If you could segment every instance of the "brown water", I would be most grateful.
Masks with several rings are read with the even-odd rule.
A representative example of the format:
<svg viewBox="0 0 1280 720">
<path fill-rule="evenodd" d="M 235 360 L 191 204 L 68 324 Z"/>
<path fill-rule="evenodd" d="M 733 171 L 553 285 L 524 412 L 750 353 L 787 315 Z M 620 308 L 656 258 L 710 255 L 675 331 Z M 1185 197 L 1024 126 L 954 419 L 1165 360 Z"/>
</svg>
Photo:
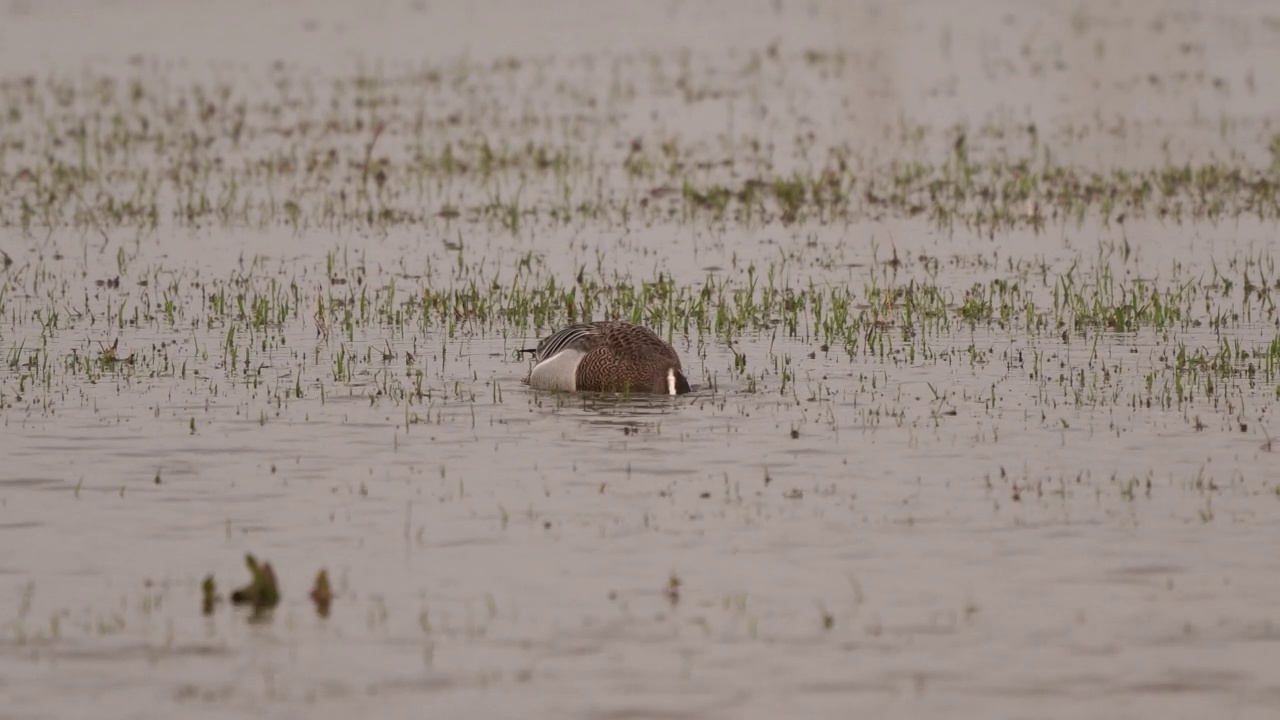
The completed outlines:
<svg viewBox="0 0 1280 720">
<path fill-rule="evenodd" d="M 979 3 L 372 3 L 366 4 L 81 2 L 0 7 L 0 79 L 11 114 L 0 153 L 1 248 L 11 259 L 0 293 L 0 649 L 0 717 L 834 717 L 1273 717 L 1280 704 L 1280 597 L 1277 372 L 1266 355 L 1280 337 L 1273 302 L 1247 284 L 1275 285 L 1275 217 L 1254 211 L 1179 217 L 1100 215 L 992 230 L 938 224 L 861 198 L 841 217 L 688 217 L 669 174 L 625 171 L 629 156 L 660 164 L 669 140 L 698 183 L 740 185 L 754 174 L 818 173 L 838 146 L 870 177 L 891 162 L 944 162 L 962 124 L 975 156 L 1042 159 L 1098 171 L 1206 162 L 1265 172 L 1279 110 L 1280 16 L 1270 5 Z M 752 265 L 759 285 L 851 293 L 857 310 L 884 301 L 883 290 L 936 284 L 955 313 L 974 284 L 1017 283 L 1018 307 L 1053 308 L 1059 280 L 1174 293 L 1182 318 L 1124 331 L 952 320 L 894 333 L 878 349 L 832 345 L 811 309 L 791 328 L 780 310 L 732 336 L 678 322 L 666 327 L 697 389 L 681 399 L 558 397 L 529 391 L 516 351 L 548 330 L 513 306 L 422 315 L 414 301 L 448 291 L 575 286 L 576 276 L 629 286 L 664 276 L 675 288 L 744 287 Z M 77 165 L 73 128 L 94 113 L 91 87 L 104 78 L 141 82 L 154 109 L 222 83 L 246 103 L 243 143 L 226 143 L 223 110 L 192 132 L 224 139 L 188 151 L 215 200 L 236 177 L 238 199 L 191 222 L 174 215 L 184 184 L 155 185 L 161 213 L 153 230 L 84 209 L 148 188 L 137 168 L 165 166 L 162 139 L 90 160 L 100 179 L 51 213 L 21 220 L 29 170 L 55 156 Z M 265 620 L 225 606 L 202 616 L 200 581 L 213 572 L 223 593 L 243 583 L 245 552 L 272 561 L 285 597 Z M 338 189 L 366 185 L 347 161 L 361 156 L 375 118 L 388 126 L 372 154 L 389 158 L 378 207 L 407 215 L 372 228 L 357 209 L 325 211 Z M 446 143 L 469 163 L 481 139 L 514 153 L 498 171 L 406 174 L 399 161 L 417 151 L 438 160 Z M 83 88 L 62 108 L 22 100 L 25 77 Z M 301 165 L 332 150 L 343 159 L 329 175 L 255 165 L 278 152 Z M 336 585 L 332 616 L 321 619 L 305 595 L 322 566 Z M 239 314 L 238 297 L 283 300 L 283 313 L 257 325 Z M 564 170 L 538 170 L 526 146 L 566 152 Z M 354 76 L 373 77 L 378 109 L 357 102 Z M 1225 365 L 1180 365 L 1179 354 L 1214 359 L 1227 347 Z M 520 197 L 517 225 L 493 208 Z M 375 308 L 345 327 L 341 308 Z"/>
</svg>

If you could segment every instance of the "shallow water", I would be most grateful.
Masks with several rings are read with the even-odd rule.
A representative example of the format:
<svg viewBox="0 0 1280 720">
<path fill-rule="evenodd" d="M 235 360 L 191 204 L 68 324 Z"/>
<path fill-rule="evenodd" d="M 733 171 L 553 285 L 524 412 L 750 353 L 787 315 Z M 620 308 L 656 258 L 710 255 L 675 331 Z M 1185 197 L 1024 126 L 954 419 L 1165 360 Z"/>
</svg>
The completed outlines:
<svg viewBox="0 0 1280 720">
<path fill-rule="evenodd" d="M 11 259 L 0 285 L 0 706 L 4 717 L 300 716 L 743 717 L 1271 717 L 1280 699 L 1276 558 L 1280 318 L 1273 305 L 1276 221 L 1262 179 L 1274 163 L 1279 17 L 1264 3 L 1187 10 L 1176 2 L 1065 10 L 1046 4 L 567 3 L 527 4 L 310 4 L 14 3 L 0 11 L 0 96 L 15 109 L 0 141 L 1 248 Z M 1246 180 L 1190 182 L 1138 206 L 1061 203 L 1048 185 L 1003 225 L 972 221 L 981 192 L 954 204 L 951 226 L 910 208 L 958 187 L 898 181 L 905 163 L 949 164 L 958 140 L 979 163 L 1054 162 L 1089 174 L 1218 163 Z M 680 398 L 562 397 L 528 390 L 517 351 L 569 318 L 618 314 L 656 326 L 679 350 L 696 392 Z M 862 185 L 844 202 L 786 217 L 779 201 L 716 207 L 694 193 L 829 170 L 837 154 Z M 245 552 L 272 562 L 285 599 L 266 619 L 224 605 L 202 616 L 200 582 L 212 572 L 223 594 L 246 581 Z M 320 619 L 306 594 L 321 567 L 335 582 L 332 616 Z M 77 138 L 107 138 L 115 126 L 138 135 L 115 150 L 81 154 Z M 154 224 L 119 207 L 126 199 L 160 208 Z"/>
</svg>

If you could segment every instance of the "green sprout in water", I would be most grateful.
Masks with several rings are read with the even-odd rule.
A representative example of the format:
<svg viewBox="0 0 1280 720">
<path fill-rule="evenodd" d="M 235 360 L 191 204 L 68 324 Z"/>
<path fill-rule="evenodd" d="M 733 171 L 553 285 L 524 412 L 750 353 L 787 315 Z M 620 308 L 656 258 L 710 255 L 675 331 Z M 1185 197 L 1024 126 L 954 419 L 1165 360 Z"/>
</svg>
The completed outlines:
<svg viewBox="0 0 1280 720">
<path fill-rule="evenodd" d="M 317 575 L 310 596 L 316 606 L 317 614 L 322 618 L 328 618 L 333 598 L 333 594 L 326 570 L 321 569 Z"/>
<path fill-rule="evenodd" d="M 269 610 L 278 605 L 280 598 L 280 592 L 274 572 L 270 563 L 266 562 L 259 564 L 253 554 L 246 554 L 245 563 L 252 575 L 251 583 L 233 592 L 231 598 L 232 604 L 252 606 L 256 615 Z"/>
<path fill-rule="evenodd" d="M 221 599 L 217 593 L 216 583 L 212 574 L 208 574 L 202 583 L 202 611 L 205 616 L 212 615 L 217 605 Z"/>
</svg>

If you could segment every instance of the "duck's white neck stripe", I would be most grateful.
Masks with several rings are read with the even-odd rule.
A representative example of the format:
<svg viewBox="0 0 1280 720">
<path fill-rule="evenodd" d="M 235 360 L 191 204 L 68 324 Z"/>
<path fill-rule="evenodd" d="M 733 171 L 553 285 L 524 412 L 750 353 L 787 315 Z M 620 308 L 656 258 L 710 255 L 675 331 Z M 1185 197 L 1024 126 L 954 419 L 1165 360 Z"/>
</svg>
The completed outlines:
<svg viewBox="0 0 1280 720">
<path fill-rule="evenodd" d="M 668 391 L 670 395 L 675 396 L 677 393 L 676 380 L 676 376 L 674 368 L 669 368 L 667 374 L 667 381 Z"/>
</svg>

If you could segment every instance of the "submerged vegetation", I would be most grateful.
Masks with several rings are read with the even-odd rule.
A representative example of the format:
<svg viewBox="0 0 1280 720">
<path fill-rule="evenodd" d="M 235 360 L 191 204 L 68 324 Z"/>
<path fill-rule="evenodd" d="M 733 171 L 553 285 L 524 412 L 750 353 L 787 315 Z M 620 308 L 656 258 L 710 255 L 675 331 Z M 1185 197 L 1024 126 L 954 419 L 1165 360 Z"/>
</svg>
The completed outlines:
<svg viewBox="0 0 1280 720">
<path fill-rule="evenodd" d="M 1025 375 L 1043 397 L 1058 385 L 1075 404 L 1130 403 L 1176 408 L 1197 397 L 1228 398 L 1242 386 L 1274 397 L 1280 394 L 1280 286 L 1271 257 L 1238 257 L 1208 276 L 1173 262 L 1155 278 L 1142 280 L 1131 259 L 1118 252 L 1076 261 L 1059 272 L 1040 262 L 922 256 L 833 271 L 845 284 L 788 260 L 706 273 L 700 281 L 679 282 L 661 271 L 648 280 L 600 272 L 562 284 L 531 255 L 522 259 L 514 276 L 486 261 L 449 266 L 418 277 L 391 274 L 370 278 L 370 264 L 345 252 L 329 254 L 322 277 L 275 273 L 255 259 L 226 279 L 202 279 L 156 266 L 76 303 L 78 284 L 55 275 L 43 262 L 7 276 L 6 324 L 23 330 L 4 352 L 8 381 L 0 389 L 0 406 L 56 407 L 79 382 L 226 382 L 268 387 L 272 408 L 303 398 L 362 392 L 372 401 L 417 402 L 459 393 L 458 374 L 486 383 L 454 348 L 461 338 L 510 338 L 510 349 L 549 328 L 585 319 L 614 318 L 647 325 L 692 350 L 705 388 L 798 393 L 794 352 L 822 353 L 824 367 L 933 367 L 1004 365 Z M 744 343 L 765 343 L 769 352 L 749 358 L 737 349 Z M 67 343 L 85 330 L 112 340 Z M 1127 358 L 1106 350 L 1127 347 Z"/>
<path fill-rule="evenodd" d="M 1139 128 L 1123 122 L 1084 128 L 1004 124 L 934 129 L 899 120 L 872 146 L 855 145 L 832 126 L 786 138 L 621 129 L 638 93 L 675 110 L 747 96 L 775 86 L 767 57 L 752 57 L 716 96 L 691 92 L 687 58 L 672 65 L 650 57 L 646 75 L 617 58 L 608 84 L 590 72 L 558 85 L 554 95 L 572 112 L 544 117 L 498 100 L 513 85 L 535 82 L 548 64 L 521 61 L 368 71 L 334 79 L 275 69 L 264 87 L 176 80 L 162 67 L 139 64 L 128 78 L 92 75 L 0 78 L 0 222 L 34 245 L 0 275 L 0 332 L 5 363 L 0 405 L 50 411 L 80 382 L 204 382 L 269 388 L 260 424 L 290 402 L 354 393 L 410 406 L 436 397 L 501 399 L 500 381 L 519 369 L 478 371 L 454 344 L 461 338 L 524 338 L 566 323 L 607 317 L 649 325 L 694 352 L 704 389 L 818 395 L 831 367 L 1003 366 L 1024 374 L 1041 402 L 1114 403 L 1180 408 L 1195 398 L 1225 399 L 1245 388 L 1273 397 L 1280 393 L 1280 278 L 1271 252 L 1238 249 L 1206 269 L 1129 237 L 1187 221 L 1271 222 L 1277 218 L 1276 155 L 1264 164 L 1165 161 L 1149 167 L 1094 169 L 1062 164 L 1060 149 L 1090 133 L 1123 139 Z M 710 234 L 715 265 L 677 272 L 660 262 L 639 273 L 629 259 L 650 257 L 649 227 Z M 201 269 L 165 251 L 283 228 L 305 261 L 243 247 L 236 261 Z M 867 239 L 864 227 L 889 220 L 937 238 L 968 238 L 963 252 L 899 242 Z M 993 245 L 997 232 L 1039 238 L 1084 236 L 1072 251 L 1044 253 L 1045 242 Z M 820 88 L 837 81 L 829 57 L 804 55 L 805 82 Z M 322 263 L 316 238 L 337 232 L 366 234 L 327 243 Z M 566 238 L 570 266 L 547 241 Z M 386 254 L 388 238 L 404 243 L 397 258 Z M 800 365 L 821 353 L 822 372 Z M 749 356 L 743 343 L 768 347 Z M 1107 347 L 1131 349 L 1119 359 Z"/>
<path fill-rule="evenodd" d="M 691 90 L 689 60 L 616 58 L 605 83 L 598 71 L 573 75 L 551 91 L 564 111 L 547 114 L 504 100 L 511 87 L 537 83 L 551 60 L 371 70 L 329 78 L 276 67 L 262 85 L 176 80 L 166 68 L 140 63 L 124 78 L 96 75 L 0 78 L 0 224 L 22 240 L 0 255 L 0 410 L 49 418 L 71 403 L 96 407 L 95 384 L 128 392 L 179 386 L 209 403 L 232 397 L 237 416 L 265 425 L 289 410 L 341 398 L 400 408 L 393 421 L 406 427 L 431 420 L 436 403 L 503 404 L 524 370 L 512 351 L 553 327 L 589 319 L 619 319 L 650 326 L 677 344 L 702 395 L 772 397 L 833 407 L 852 398 L 862 424 L 909 423 L 896 374 L 925 370 L 928 417 L 936 422 L 959 397 L 985 408 L 1058 408 L 1122 407 L 1174 412 L 1198 432 L 1206 404 L 1240 428 L 1280 399 L 1280 273 L 1269 244 L 1243 241 L 1183 256 L 1182 223 L 1215 230 L 1233 223 L 1265 235 L 1279 218 L 1280 139 L 1223 126 L 1222 135 L 1261 152 L 1227 154 L 1228 160 L 1160 160 L 1131 167 L 1070 164 L 1087 137 L 1123 144 L 1142 127 L 1122 121 L 1053 128 L 1011 122 L 932 128 L 901 119 L 864 137 L 845 131 L 840 113 L 816 122 L 809 106 L 774 108 L 806 131 L 783 137 L 629 122 L 638 96 L 674 113 L 732 109 L 734 101 L 779 89 L 768 58 L 754 56 L 713 95 Z M 817 90 L 839 81 L 825 56 L 804 56 L 802 82 Z M 199 410 L 178 413 L 186 434 L 200 436 Z M 319 608 L 328 605 L 327 574 L 312 595 Z M 468 351 L 483 342 L 492 350 L 485 360 Z"/>
<path fill-rule="evenodd" d="M 714 97 L 687 94 L 689 67 L 649 58 L 615 59 L 611 84 L 590 73 L 559 85 L 554 95 L 569 111 L 544 117 L 503 99 L 510 85 L 536 84 L 550 62 L 505 62 L 363 71 L 349 77 L 317 77 L 277 68 L 262 86 L 175 80 L 163 67 L 139 66 L 129 78 L 96 75 L 0 78 L 0 224 L 34 234 L 63 227 L 95 232 L 236 226 L 347 229 L 422 226 L 446 232 L 460 224 L 520 235 L 535 227 L 598 225 L 633 227 L 660 221 L 691 221 L 757 226 L 772 223 L 848 223 L 884 217 L 920 217 L 939 229 L 983 233 L 1097 220 L 1107 224 L 1149 217 L 1173 222 L 1280 217 L 1280 188 L 1274 170 L 1280 162 L 1280 134 L 1260 139 L 1256 162 L 1159 160 L 1139 167 L 1094 169 L 1065 162 L 1060 147 L 1095 134 L 1122 144 L 1142 126 L 1124 121 L 1052 130 L 1010 123 L 934 128 L 901 121 L 865 147 L 838 125 L 789 137 L 674 132 L 661 126 L 630 134 L 621 123 L 638 93 L 680 113 L 708 105 L 720 112 L 734 100 L 774 90 L 778 82 L 755 57 Z M 822 74 L 822 61 L 809 61 L 806 83 L 825 89 L 840 79 Z M 810 107 L 774 108 L 804 124 Z M 651 63 L 648 76 L 632 66 Z"/>
</svg>

